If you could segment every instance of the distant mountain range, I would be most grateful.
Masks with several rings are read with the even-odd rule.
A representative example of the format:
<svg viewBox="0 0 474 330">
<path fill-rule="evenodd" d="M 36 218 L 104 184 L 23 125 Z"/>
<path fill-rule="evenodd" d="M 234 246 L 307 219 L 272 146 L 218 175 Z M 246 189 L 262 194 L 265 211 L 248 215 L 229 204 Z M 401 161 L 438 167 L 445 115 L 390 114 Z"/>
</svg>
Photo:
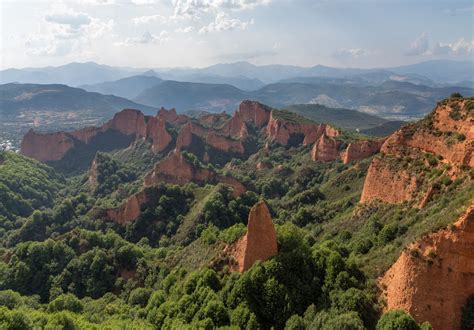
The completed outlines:
<svg viewBox="0 0 474 330">
<path fill-rule="evenodd" d="M 224 110 L 233 111 L 241 100 L 250 99 L 259 101 L 277 108 L 281 108 L 294 104 L 321 104 L 333 108 L 347 108 L 394 119 L 405 119 L 421 117 L 431 110 L 437 102 L 455 92 L 468 96 L 474 95 L 474 89 L 462 87 L 432 87 L 405 82 L 387 81 L 377 85 L 360 84 L 321 80 L 300 82 L 296 78 L 292 81 L 276 83 L 267 85 L 255 91 L 244 91 L 230 85 L 220 84 L 210 84 L 168 81 L 162 81 L 138 94 L 132 101 L 154 107 L 176 107 L 178 111 L 183 112 L 190 110 L 202 110 L 217 112 Z"/>
<path fill-rule="evenodd" d="M 143 74 L 150 71 L 159 78 L 166 80 L 209 83 L 230 84 L 243 90 L 254 90 L 260 88 L 265 84 L 278 82 L 282 80 L 298 77 L 320 77 L 341 78 L 375 83 L 390 79 L 420 83 L 428 85 L 455 85 L 459 83 L 465 86 L 472 86 L 474 79 L 474 61 L 433 60 L 416 64 L 398 67 L 366 69 L 352 68 L 336 68 L 319 65 L 311 67 L 303 67 L 288 65 L 267 65 L 259 66 L 244 62 L 218 64 L 203 68 L 130 68 L 101 65 L 93 62 L 81 63 L 71 63 L 66 65 L 55 67 L 12 69 L 0 71 L 0 83 L 18 82 L 23 83 L 39 83 L 44 84 L 57 83 L 75 86 L 95 84 Z"/>
<path fill-rule="evenodd" d="M 139 109 L 146 113 L 151 114 L 156 112 L 156 108 L 142 105 L 124 98 L 111 95 L 103 95 L 98 93 L 88 92 L 82 89 L 56 84 L 47 85 L 29 84 L 5 84 L 0 86 L 0 115 L 7 116 L 17 116 L 22 113 L 39 112 L 56 112 L 60 113 L 73 112 L 77 113 L 86 111 L 98 116 L 110 117 L 115 113 L 125 108 L 134 108 Z"/>
<path fill-rule="evenodd" d="M 469 87 L 474 75 L 472 61 L 452 61 L 442 60 L 425 62 L 408 66 L 380 69 L 333 68 L 320 65 L 308 68 L 285 65 L 272 65 L 258 66 L 245 62 L 219 64 L 204 68 L 138 69 L 106 66 L 93 63 L 73 63 L 57 67 L 0 70 L 0 81 L 52 82 L 80 86 L 80 91 L 64 85 L 46 85 L 30 84 L 3 85 L 0 92 L 7 96 L 5 89 L 13 88 L 28 96 L 3 97 L 0 106 L 1 112 L 23 109 L 51 108 L 71 111 L 75 109 L 110 112 L 125 107 L 136 107 L 145 111 L 163 106 L 168 108 L 175 107 L 180 113 L 192 110 L 216 112 L 235 110 L 242 99 L 252 99 L 280 108 L 295 104 L 319 104 L 334 108 L 346 108 L 397 120 L 420 118 L 432 109 L 438 101 L 447 97 L 454 92 L 459 92 L 465 96 L 474 96 L 474 89 Z M 453 86 L 448 83 L 459 80 L 461 86 Z M 101 94 L 88 94 L 84 90 Z"/>
</svg>

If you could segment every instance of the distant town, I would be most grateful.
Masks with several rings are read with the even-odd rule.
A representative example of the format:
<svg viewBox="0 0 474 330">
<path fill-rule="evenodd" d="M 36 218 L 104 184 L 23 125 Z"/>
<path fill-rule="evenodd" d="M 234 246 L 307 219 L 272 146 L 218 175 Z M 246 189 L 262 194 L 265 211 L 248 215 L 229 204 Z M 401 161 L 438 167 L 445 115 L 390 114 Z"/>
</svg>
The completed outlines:
<svg viewBox="0 0 474 330">
<path fill-rule="evenodd" d="M 0 140 L 0 151 L 11 151 L 18 152 L 19 150 L 16 145 L 15 145 L 13 140 Z"/>
</svg>

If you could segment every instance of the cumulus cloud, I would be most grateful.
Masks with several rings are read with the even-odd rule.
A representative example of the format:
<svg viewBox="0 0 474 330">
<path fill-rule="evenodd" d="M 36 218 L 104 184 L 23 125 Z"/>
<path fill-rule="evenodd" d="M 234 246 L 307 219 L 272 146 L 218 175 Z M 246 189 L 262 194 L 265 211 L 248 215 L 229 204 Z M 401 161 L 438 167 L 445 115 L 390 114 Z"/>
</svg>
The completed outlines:
<svg viewBox="0 0 474 330">
<path fill-rule="evenodd" d="M 416 40 L 411 43 L 410 49 L 406 53 L 406 55 L 411 56 L 417 55 L 428 56 L 470 56 L 474 54 L 474 40 L 468 40 L 461 38 L 456 41 L 452 42 L 439 42 L 435 43 L 431 48 L 430 45 L 429 38 L 426 33 L 422 33 Z"/>
<path fill-rule="evenodd" d="M 456 41 L 452 43 L 444 43 L 438 42 L 433 48 L 432 53 L 435 55 L 446 55 L 461 56 L 465 56 L 474 55 L 474 40 L 468 41 L 463 38 L 461 38 Z"/>
<path fill-rule="evenodd" d="M 64 56 L 71 52 L 82 53 L 84 46 L 89 44 L 92 40 L 100 38 L 110 32 L 113 28 L 114 24 L 114 20 L 104 21 L 91 17 L 86 14 L 73 11 L 62 7 L 60 10 L 45 15 L 43 23 L 40 27 L 40 32 L 30 34 L 26 39 L 25 43 L 27 55 L 36 56 Z"/>
<path fill-rule="evenodd" d="M 135 25 L 145 24 L 157 22 L 166 22 L 167 20 L 167 18 L 166 17 L 162 15 L 157 14 L 155 15 L 144 16 L 133 18 L 132 20 Z"/>
<path fill-rule="evenodd" d="M 175 32 L 180 33 L 185 33 L 183 34 L 189 33 L 194 31 L 196 29 L 192 26 L 188 26 L 186 27 L 177 28 L 175 31 Z"/>
<path fill-rule="evenodd" d="M 361 48 L 353 48 L 349 49 L 343 48 L 333 53 L 333 56 L 342 59 L 357 59 L 367 57 L 373 55 L 374 53 L 373 51 Z"/>
<path fill-rule="evenodd" d="M 409 48 L 406 52 L 406 55 L 410 56 L 423 55 L 428 55 L 430 51 L 429 48 L 429 38 L 428 33 L 424 32 L 419 36 L 411 43 Z"/>
<path fill-rule="evenodd" d="M 91 23 L 91 17 L 84 13 L 80 13 L 69 11 L 70 12 L 56 13 L 46 15 L 44 19 L 48 22 L 53 23 L 69 26 L 71 29 L 78 29 L 82 26 L 87 25 Z"/>
<path fill-rule="evenodd" d="M 226 9 L 235 10 L 240 10 L 251 9 L 257 6 L 265 5 L 269 4 L 273 0 L 173 0 L 172 3 L 174 7 L 174 18 L 198 18 L 200 13 L 205 12 L 212 10 L 219 12 Z"/>
<path fill-rule="evenodd" d="M 227 13 L 222 12 L 217 14 L 214 22 L 212 22 L 208 25 L 203 27 L 199 30 L 199 34 L 205 34 L 211 32 L 227 31 L 236 30 L 245 30 L 249 25 L 253 24 L 253 19 L 247 22 L 243 22 L 238 19 L 230 17 Z"/>
<path fill-rule="evenodd" d="M 170 40 L 169 32 L 165 31 L 161 31 L 160 35 L 155 35 L 151 33 L 147 30 L 142 36 L 138 37 L 128 38 L 124 41 L 115 43 L 116 46 L 127 46 L 141 44 L 162 44 Z"/>
</svg>

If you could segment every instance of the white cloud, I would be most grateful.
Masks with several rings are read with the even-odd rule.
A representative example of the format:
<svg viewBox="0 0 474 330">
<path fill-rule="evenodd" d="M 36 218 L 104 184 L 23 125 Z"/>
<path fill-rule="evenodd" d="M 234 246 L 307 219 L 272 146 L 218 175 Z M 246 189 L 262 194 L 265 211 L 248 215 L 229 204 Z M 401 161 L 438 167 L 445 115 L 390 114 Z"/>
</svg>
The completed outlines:
<svg viewBox="0 0 474 330">
<path fill-rule="evenodd" d="M 221 12 L 216 17 L 214 22 L 212 22 L 208 25 L 203 27 L 199 30 L 199 34 L 205 34 L 211 32 L 229 31 L 234 30 L 245 30 L 249 25 L 253 24 L 253 19 L 247 22 L 243 22 L 238 19 L 230 17 L 227 13 Z"/>
<path fill-rule="evenodd" d="M 429 47 L 429 38 L 427 33 L 425 32 L 424 32 L 412 42 L 409 48 L 406 52 L 406 55 L 410 56 L 423 55 L 429 55 L 430 52 Z"/>
<path fill-rule="evenodd" d="M 166 17 L 162 15 L 157 14 L 155 15 L 144 16 L 133 18 L 132 20 L 135 25 L 145 24 L 157 22 L 166 22 L 167 20 L 167 18 Z"/>
<path fill-rule="evenodd" d="M 361 48 L 353 48 L 349 49 L 343 48 L 333 53 L 333 56 L 338 58 L 345 59 L 357 59 L 367 57 L 372 55 L 376 53 L 373 51 Z"/>
<path fill-rule="evenodd" d="M 432 51 L 433 55 L 446 55 L 461 56 L 474 55 L 474 40 L 467 41 L 463 38 L 461 38 L 456 41 L 452 43 L 442 43 L 440 42 L 435 45 Z"/>
<path fill-rule="evenodd" d="M 454 16 L 463 14 L 470 13 L 474 11 L 474 6 L 470 6 L 470 7 L 457 8 L 445 10 L 444 12 L 449 15 Z"/>
<path fill-rule="evenodd" d="M 29 35 L 26 39 L 25 43 L 26 49 L 26 54 L 32 56 L 64 56 L 74 52 L 78 54 L 83 54 L 85 46 L 90 44 L 92 40 L 100 38 L 108 33 L 113 29 L 114 21 L 110 20 L 105 22 L 95 18 L 93 18 L 86 14 L 73 11 L 63 7 L 58 10 L 45 15 L 43 22 L 40 26 L 40 31 Z"/>
<path fill-rule="evenodd" d="M 163 31 L 158 35 L 154 35 L 148 31 L 146 31 L 143 35 L 139 37 L 129 38 L 122 42 L 118 42 L 114 44 L 117 46 L 127 46 L 141 44 L 153 44 L 157 43 L 162 44 L 170 40 L 170 37 L 168 32 L 167 31 Z"/>
<path fill-rule="evenodd" d="M 173 18 L 188 18 L 197 19 L 200 13 L 205 12 L 212 10 L 216 12 L 220 12 L 225 9 L 236 10 L 240 10 L 251 9 L 258 6 L 265 5 L 269 4 L 272 0 L 171 0 L 174 7 L 174 14 Z"/>
<path fill-rule="evenodd" d="M 44 19 L 48 22 L 62 25 L 66 25 L 73 29 L 78 29 L 82 26 L 87 25 L 91 23 L 91 17 L 84 13 L 79 13 L 71 11 L 67 11 L 69 12 L 55 13 L 46 15 Z"/>
<path fill-rule="evenodd" d="M 174 31 L 177 33 L 185 33 L 183 34 L 189 33 L 194 31 L 196 29 L 192 26 L 188 26 L 186 27 L 178 28 Z"/>
</svg>

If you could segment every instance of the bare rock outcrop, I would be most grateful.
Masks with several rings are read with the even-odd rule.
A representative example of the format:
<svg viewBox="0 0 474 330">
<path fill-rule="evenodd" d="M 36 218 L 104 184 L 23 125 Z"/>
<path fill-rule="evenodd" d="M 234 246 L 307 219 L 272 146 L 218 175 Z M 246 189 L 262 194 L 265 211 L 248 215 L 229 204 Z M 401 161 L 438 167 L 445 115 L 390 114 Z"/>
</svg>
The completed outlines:
<svg viewBox="0 0 474 330">
<path fill-rule="evenodd" d="M 311 157 L 313 161 L 321 161 L 323 162 L 328 161 L 332 161 L 336 160 L 339 156 L 340 152 L 339 150 L 340 142 L 333 138 L 329 137 L 324 133 L 314 145 L 311 151 Z"/>
<path fill-rule="evenodd" d="M 144 186 L 151 186 L 161 182 L 173 184 L 184 184 L 192 182 L 203 183 L 222 183 L 230 185 L 233 189 L 233 195 L 238 196 L 247 190 L 239 181 L 234 178 L 221 175 L 207 168 L 201 168 L 190 162 L 182 153 L 175 149 L 174 151 L 170 152 L 166 158 L 156 164 L 153 170 L 146 174 L 144 181 Z"/>
<path fill-rule="evenodd" d="M 329 137 L 336 137 L 340 135 L 340 132 L 336 129 L 326 124 L 304 123 L 288 120 L 280 118 L 272 111 L 266 130 L 267 138 L 270 140 L 286 146 L 289 141 L 291 136 L 298 135 L 303 138 L 302 141 L 303 145 L 309 145 L 317 141 L 323 134 Z"/>
<path fill-rule="evenodd" d="M 383 138 L 379 140 L 368 140 L 358 141 L 350 143 L 346 149 L 342 154 L 341 157 L 344 164 L 348 164 L 353 161 L 361 160 L 371 156 L 379 152 L 381 147 L 385 140 Z"/>
<path fill-rule="evenodd" d="M 389 160 L 379 157 L 373 159 L 368 171 L 361 197 L 361 203 L 364 203 L 377 200 L 389 203 L 399 203 L 414 199 L 419 192 L 420 182 L 418 178 L 405 169 L 395 167 Z M 396 160 L 391 161 L 396 162 Z"/>
<path fill-rule="evenodd" d="M 228 136 L 223 135 L 219 132 L 215 130 L 206 128 L 196 123 L 189 122 L 181 128 L 177 138 L 176 145 L 176 150 L 180 151 L 185 149 L 191 145 L 193 141 L 193 135 L 198 137 L 202 139 L 205 143 L 214 148 L 221 151 L 226 152 L 230 152 L 239 154 L 243 154 L 245 152 L 244 147 L 241 140 L 232 138 Z"/>
<path fill-rule="evenodd" d="M 433 194 L 429 189 L 420 189 L 420 182 L 424 178 L 405 165 L 422 162 L 426 153 L 432 154 L 439 164 L 451 170 L 443 172 L 453 179 L 466 170 L 474 167 L 474 118 L 471 113 L 472 109 L 466 106 L 468 99 L 457 98 L 445 100 L 436 107 L 432 113 L 420 122 L 403 127 L 388 138 L 381 147 L 381 155 L 375 157 L 369 168 L 361 197 L 361 202 L 369 202 L 375 200 L 391 203 L 396 203 L 413 200 L 418 200 L 418 205 L 423 206 L 427 200 L 426 194 Z M 439 166 L 428 163 L 427 167 Z M 399 191 L 389 191 L 395 189 Z"/>
<path fill-rule="evenodd" d="M 45 134 L 37 133 L 30 129 L 24 137 L 21 144 L 21 153 L 26 156 L 30 157 L 42 162 L 61 160 L 69 150 L 71 150 L 75 145 L 73 137 L 67 133 L 61 132 Z"/>
<path fill-rule="evenodd" d="M 265 202 L 261 201 L 252 207 L 249 214 L 247 229 L 247 233 L 239 240 L 231 246 L 226 247 L 226 252 L 232 256 L 234 261 L 230 268 L 232 271 L 243 272 L 247 270 L 258 260 L 264 261 L 278 254 L 277 239 L 275 230 L 268 207 Z"/>
<path fill-rule="evenodd" d="M 147 137 L 152 143 L 152 150 L 154 153 L 158 153 L 162 151 L 170 144 L 172 140 L 172 136 L 168 132 L 166 128 L 166 122 L 158 116 L 156 117 L 151 117 L 148 119 L 146 131 Z"/>
<path fill-rule="evenodd" d="M 460 329 L 462 308 L 470 295 L 474 294 L 474 200 L 465 214 L 455 224 L 453 229 L 445 229 L 426 236 L 410 246 L 404 251 L 396 262 L 384 275 L 380 280 L 381 286 L 384 290 L 384 295 L 387 303 L 386 310 L 402 309 L 408 312 L 419 322 L 429 321 L 434 330 L 451 329 Z"/>
<path fill-rule="evenodd" d="M 135 220 L 140 216 L 142 204 L 143 205 L 148 202 L 148 199 L 145 191 L 141 191 L 129 197 L 120 207 L 112 209 L 107 210 L 106 215 L 108 219 L 117 223 L 123 225 Z"/>
<path fill-rule="evenodd" d="M 43 162 L 56 161 L 63 159 L 66 154 L 80 143 L 89 144 L 93 138 L 110 130 L 117 131 L 127 136 L 133 136 L 137 139 L 147 138 L 151 141 L 153 152 L 159 152 L 163 150 L 171 143 L 172 139 L 166 128 L 165 120 L 159 116 L 153 117 L 146 117 L 138 110 L 130 109 L 126 109 L 114 115 L 115 117 L 100 127 L 89 127 L 70 132 L 44 133 L 37 133 L 31 130 L 23 137 L 21 148 L 21 153 L 26 156 L 30 157 Z"/>
</svg>

